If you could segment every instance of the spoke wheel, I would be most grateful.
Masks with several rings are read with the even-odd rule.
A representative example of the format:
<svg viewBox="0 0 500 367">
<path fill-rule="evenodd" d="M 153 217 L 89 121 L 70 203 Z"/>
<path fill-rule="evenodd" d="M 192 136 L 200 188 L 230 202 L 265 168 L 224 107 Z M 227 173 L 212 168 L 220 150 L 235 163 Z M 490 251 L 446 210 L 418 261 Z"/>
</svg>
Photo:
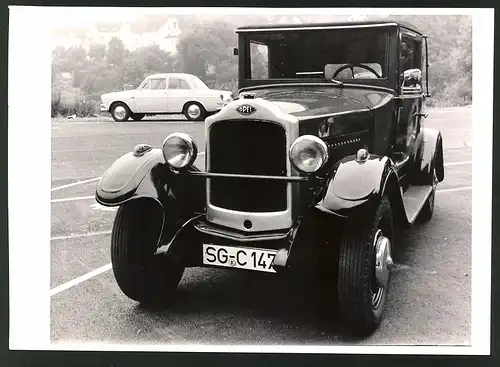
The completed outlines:
<svg viewBox="0 0 500 367">
<path fill-rule="evenodd" d="M 338 272 L 338 291 L 339 319 L 345 328 L 352 334 L 363 336 L 369 335 L 377 329 L 382 320 L 390 285 L 391 271 L 394 266 L 391 253 L 394 239 L 393 221 L 391 207 L 388 198 L 384 196 L 373 218 L 364 225 L 358 225 L 354 228 L 346 231 L 342 236 L 340 244 L 340 252 Z"/>
</svg>

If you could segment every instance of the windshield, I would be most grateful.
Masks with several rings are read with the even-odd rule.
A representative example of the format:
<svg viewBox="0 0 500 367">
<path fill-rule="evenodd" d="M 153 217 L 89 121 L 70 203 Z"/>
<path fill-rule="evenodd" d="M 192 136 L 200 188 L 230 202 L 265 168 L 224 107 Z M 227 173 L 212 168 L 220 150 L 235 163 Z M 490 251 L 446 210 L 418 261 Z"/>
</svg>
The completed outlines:
<svg viewBox="0 0 500 367">
<path fill-rule="evenodd" d="M 201 80 L 197 77 L 194 77 L 194 76 L 190 78 L 192 84 L 195 88 L 196 89 L 209 89 L 207 85 Z"/>
<path fill-rule="evenodd" d="M 272 79 L 306 79 L 316 78 L 325 79 L 324 71 L 326 65 L 334 69 L 335 79 L 371 79 L 380 77 L 387 78 L 387 53 L 388 35 L 387 30 L 373 29 L 337 29 L 335 30 L 299 31 L 285 31 L 250 33 L 246 35 L 249 44 L 250 64 L 246 74 L 247 79 L 261 80 Z M 356 66 L 352 71 L 350 67 L 341 68 L 347 64 L 361 64 L 370 68 Z"/>
</svg>

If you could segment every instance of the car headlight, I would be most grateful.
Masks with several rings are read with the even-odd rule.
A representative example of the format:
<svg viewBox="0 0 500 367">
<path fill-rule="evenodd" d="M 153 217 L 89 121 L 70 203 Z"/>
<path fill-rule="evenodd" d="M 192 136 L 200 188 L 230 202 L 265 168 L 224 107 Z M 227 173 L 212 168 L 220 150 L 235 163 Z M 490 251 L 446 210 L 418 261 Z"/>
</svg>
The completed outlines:
<svg viewBox="0 0 500 367">
<path fill-rule="evenodd" d="M 177 169 L 187 167 L 193 164 L 197 156 L 197 146 L 195 142 L 188 134 L 182 133 L 171 133 L 164 141 L 162 149 L 165 161 L 171 166 Z"/>
<path fill-rule="evenodd" d="M 328 158 L 328 149 L 324 141 L 317 137 L 312 135 L 305 135 L 296 139 L 291 145 L 289 154 L 292 165 L 301 172 L 309 174 L 318 171 L 326 162 Z"/>
</svg>

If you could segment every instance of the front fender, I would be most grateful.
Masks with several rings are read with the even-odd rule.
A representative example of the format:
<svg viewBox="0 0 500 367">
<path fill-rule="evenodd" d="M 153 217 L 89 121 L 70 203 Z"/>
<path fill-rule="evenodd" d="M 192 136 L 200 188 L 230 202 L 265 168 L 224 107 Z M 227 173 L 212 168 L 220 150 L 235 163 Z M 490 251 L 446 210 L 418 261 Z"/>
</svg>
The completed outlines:
<svg viewBox="0 0 500 367">
<path fill-rule="evenodd" d="M 162 205 L 165 211 L 176 212 L 179 217 L 189 217 L 194 213 L 204 212 L 205 198 L 205 181 L 188 173 L 194 171 L 200 171 L 194 164 L 186 171 L 177 173 L 172 170 L 165 161 L 161 149 L 152 149 L 140 156 L 136 156 L 132 153 L 127 153 L 114 162 L 101 178 L 97 185 L 95 197 L 97 202 L 105 206 L 118 206 L 130 200 L 140 198 L 152 198 Z"/>
<path fill-rule="evenodd" d="M 102 176 L 97 185 L 95 194 L 97 202 L 105 206 L 115 206 L 120 205 L 129 200 L 135 196 L 146 196 L 159 200 L 160 194 L 157 187 L 155 185 L 153 177 L 149 174 L 153 168 L 160 163 L 165 163 L 161 149 L 153 149 L 138 157 L 131 152 L 125 154 L 114 162 Z"/>
<path fill-rule="evenodd" d="M 387 157 L 383 157 L 371 155 L 365 162 L 357 162 L 354 156 L 346 157 L 334 167 L 334 174 L 328 182 L 327 187 L 322 198 L 317 204 L 316 208 L 345 218 L 362 218 L 366 216 L 375 209 L 383 194 L 388 191 L 395 203 L 402 203 L 400 190 L 394 190 L 398 185 L 398 179 L 396 171 L 391 160 Z"/>
</svg>

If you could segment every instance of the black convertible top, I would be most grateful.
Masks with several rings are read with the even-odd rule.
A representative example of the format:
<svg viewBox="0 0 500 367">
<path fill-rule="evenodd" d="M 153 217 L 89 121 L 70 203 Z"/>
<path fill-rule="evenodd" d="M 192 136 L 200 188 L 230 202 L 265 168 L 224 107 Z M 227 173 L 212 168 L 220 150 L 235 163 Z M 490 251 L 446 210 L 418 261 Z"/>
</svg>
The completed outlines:
<svg viewBox="0 0 500 367">
<path fill-rule="evenodd" d="M 319 23 L 289 24 L 261 25 L 254 25 L 238 27 L 236 30 L 237 33 L 244 32 L 260 31 L 297 30 L 320 29 L 349 28 L 360 28 L 383 27 L 388 27 L 393 26 L 398 27 L 402 27 L 421 35 L 423 34 L 413 25 L 407 22 L 401 21 L 393 21 L 386 19 L 382 20 L 356 21 L 350 21 Z"/>
</svg>

